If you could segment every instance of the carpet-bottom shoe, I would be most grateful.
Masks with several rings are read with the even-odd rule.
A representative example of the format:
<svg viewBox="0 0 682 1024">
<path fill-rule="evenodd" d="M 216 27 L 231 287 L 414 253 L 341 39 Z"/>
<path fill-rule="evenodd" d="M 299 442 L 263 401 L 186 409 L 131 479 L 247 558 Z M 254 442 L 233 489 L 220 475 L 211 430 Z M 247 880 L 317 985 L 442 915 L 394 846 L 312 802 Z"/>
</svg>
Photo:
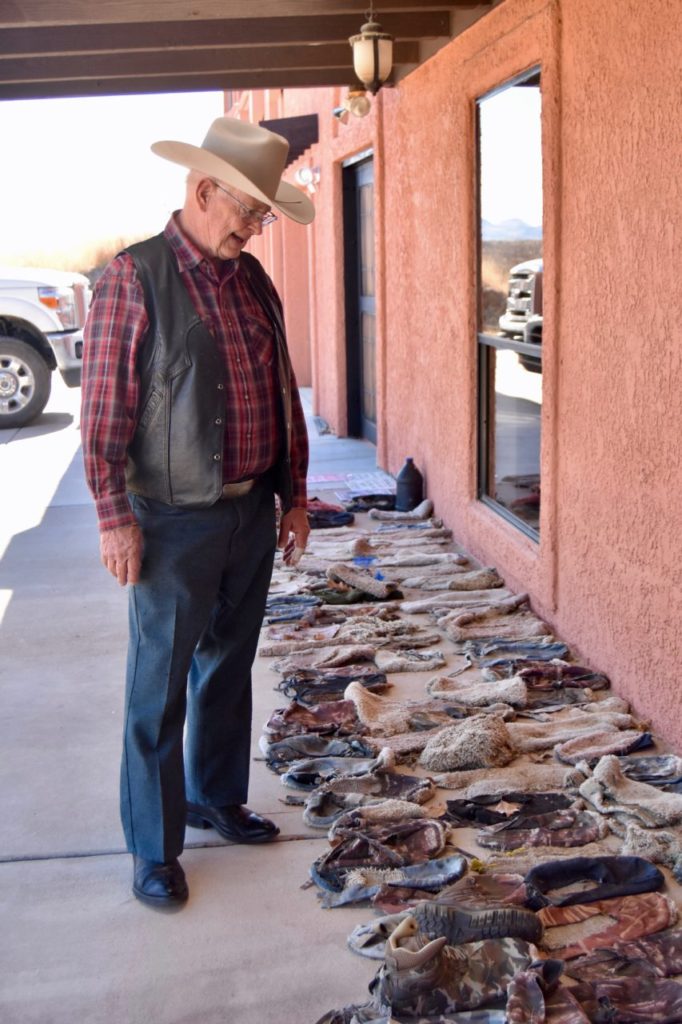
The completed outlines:
<svg viewBox="0 0 682 1024">
<path fill-rule="evenodd" d="M 219 808 L 187 803 L 187 824 L 194 828 L 204 829 L 212 827 L 222 836 L 232 842 L 243 844 L 253 844 L 269 842 L 279 834 L 279 828 L 270 820 L 261 816 L 241 805 L 228 805 Z"/>
<path fill-rule="evenodd" d="M 449 946 L 445 936 L 430 940 L 422 933 L 414 917 L 408 915 L 387 939 L 384 963 L 370 985 L 370 992 L 377 1007 L 390 1006 L 397 1018 L 459 1013 L 498 1003 L 505 999 L 509 983 L 520 972 L 526 970 L 537 956 L 537 948 L 519 939 L 503 938 Z"/>
<path fill-rule="evenodd" d="M 133 855 L 133 892 L 137 899 L 150 906 L 166 908 L 171 907 L 179 907 L 187 901 L 189 893 L 184 872 L 177 858 L 164 864 Z"/>
</svg>

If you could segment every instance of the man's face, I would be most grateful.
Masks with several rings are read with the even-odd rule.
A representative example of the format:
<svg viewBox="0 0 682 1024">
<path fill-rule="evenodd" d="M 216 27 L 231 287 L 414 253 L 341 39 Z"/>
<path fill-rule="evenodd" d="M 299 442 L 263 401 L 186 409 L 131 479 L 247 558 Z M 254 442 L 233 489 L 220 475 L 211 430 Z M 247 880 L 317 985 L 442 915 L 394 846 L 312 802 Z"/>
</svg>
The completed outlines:
<svg viewBox="0 0 682 1024">
<path fill-rule="evenodd" d="M 216 182 L 211 182 L 212 190 L 208 196 L 206 205 L 205 240 L 209 256 L 224 260 L 237 258 L 244 246 L 254 234 L 260 234 L 262 230 L 262 223 L 255 214 L 266 214 L 270 208 L 266 204 L 231 186 L 225 186 Z"/>
</svg>

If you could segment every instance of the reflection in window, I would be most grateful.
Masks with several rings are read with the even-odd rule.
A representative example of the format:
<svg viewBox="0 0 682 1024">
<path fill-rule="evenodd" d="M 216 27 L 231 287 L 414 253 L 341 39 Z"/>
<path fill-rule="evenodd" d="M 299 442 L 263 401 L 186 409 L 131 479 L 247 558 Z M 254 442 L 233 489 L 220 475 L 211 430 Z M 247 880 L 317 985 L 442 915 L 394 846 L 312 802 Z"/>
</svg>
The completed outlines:
<svg viewBox="0 0 682 1024">
<path fill-rule="evenodd" d="M 542 182 L 540 109 L 540 74 L 537 70 L 478 100 L 479 182 L 480 223 L 479 230 L 479 496 L 533 536 L 538 536 L 540 504 L 540 439 L 542 396 Z"/>
<path fill-rule="evenodd" d="M 361 407 L 363 418 L 376 424 L 377 415 L 376 408 L 376 343 L 375 332 L 376 316 L 361 312 L 362 368 Z"/>
</svg>

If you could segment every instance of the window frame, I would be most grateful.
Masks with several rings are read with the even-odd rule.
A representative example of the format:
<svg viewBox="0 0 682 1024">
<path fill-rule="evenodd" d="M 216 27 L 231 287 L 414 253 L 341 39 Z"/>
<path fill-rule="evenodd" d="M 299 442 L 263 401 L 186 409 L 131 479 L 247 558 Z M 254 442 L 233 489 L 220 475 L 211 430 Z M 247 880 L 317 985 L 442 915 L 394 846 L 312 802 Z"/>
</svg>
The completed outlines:
<svg viewBox="0 0 682 1024">
<path fill-rule="evenodd" d="M 487 334 L 477 329 L 481 323 L 482 268 L 481 195 L 481 135 L 480 106 L 481 102 L 537 76 L 542 89 L 542 64 L 538 63 L 513 76 L 481 95 L 475 98 L 475 203 L 476 225 L 476 272 L 475 277 L 476 299 L 476 375 L 477 389 L 476 404 L 477 426 L 476 477 L 476 493 L 478 501 L 538 545 L 540 541 L 540 530 L 531 526 L 504 505 L 493 498 L 486 490 L 489 470 L 489 441 L 494 417 L 489 386 L 490 376 L 490 349 L 499 349 L 529 355 L 540 359 L 542 367 L 542 347 L 505 336 Z M 543 218 L 543 262 L 545 243 L 545 227 Z M 541 144 L 544 151 L 544 131 L 541 136 Z M 543 266 L 543 279 L 546 274 Z"/>
</svg>

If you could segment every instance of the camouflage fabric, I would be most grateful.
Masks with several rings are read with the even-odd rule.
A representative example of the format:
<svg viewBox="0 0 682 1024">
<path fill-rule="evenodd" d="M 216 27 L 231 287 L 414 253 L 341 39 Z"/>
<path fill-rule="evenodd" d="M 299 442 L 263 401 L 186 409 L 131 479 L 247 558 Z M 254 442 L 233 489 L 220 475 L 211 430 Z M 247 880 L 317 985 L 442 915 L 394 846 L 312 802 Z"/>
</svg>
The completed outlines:
<svg viewBox="0 0 682 1024">
<path fill-rule="evenodd" d="M 476 833 L 476 841 L 481 847 L 502 851 L 510 851 L 523 847 L 572 847 L 583 846 L 604 837 L 609 829 L 599 816 L 591 812 L 568 808 L 561 811 L 530 817 L 518 816 L 500 824 L 487 826 Z"/>
<path fill-rule="evenodd" d="M 586 667 L 557 660 L 550 663 L 544 661 L 532 662 L 526 662 L 518 665 L 517 674 L 532 689 L 549 691 L 567 688 L 588 688 L 592 690 L 604 690 L 610 688 L 610 682 L 607 676 L 593 671 Z"/>
<path fill-rule="evenodd" d="M 523 876 L 503 873 L 491 874 L 476 874 L 470 873 L 453 884 L 441 889 L 436 898 L 438 902 L 457 907 L 480 911 L 487 907 L 497 907 L 507 905 L 524 906 L 527 892 Z M 417 905 L 424 900 L 434 899 L 429 893 L 421 893 L 416 890 L 403 890 L 397 885 L 381 887 L 372 899 L 373 904 L 387 914 L 393 914 Z"/>
<path fill-rule="evenodd" d="M 396 1016 L 392 1014 L 373 1019 L 373 1024 L 506 1024 L 507 1018 L 505 1011 L 499 1010 L 480 1009 L 471 1011 L 465 1011 L 460 1013 L 414 1018 L 415 1017 Z M 363 1024 L 361 1017 L 352 1016 L 350 1024 Z"/>
<path fill-rule="evenodd" d="M 432 892 L 422 889 L 403 886 L 396 882 L 382 884 L 372 897 L 371 902 L 376 909 L 387 915 L 396 915 L 411 911 L 417 904 L 433 898 Z"/>
<path fill-rule="evenodd" d="M 546 1014 L 545 993 L 555 987 L 560 977 L 564 962 L 556 959 L 530 965 L 528 970 L 518 972 L 511 980 L 508 987 L 506 1012 L 509 1024 L 546 1024 Z"/>
<path fill-rule="evenodd" d="M 528 970 L 520 972 L 509 983 L 506 1011 L 507 1024 L 590 1024 L 594 1018 L 589 1017 L 570 989 L 560 984 L 560 978 L 564 964 L 562 960 L 547 960 L 532 964 Z"/>
<path fill-rule="evenodd" d="M 364 1006 L 352 1005 L 336 1010 L 331 1010 L 318 1019 L 317 1024 L 367 1024 L 371 1022 L 375 1024 L 381 1024 L 390 1018 L 385 1017 L 385 1011 L 380 1011 L 371 1004 L 365 1004 Z"/>
<path fill-rule="evenodd" d="M 372 692 L 383 692 L 389 685 L 385 674 L 374 671 L 372 665 L 366 667 L 371 670 L 361 674 L 355 672 L 351 675 L 334 672 L 318 672 L 311 670 L 293 673 L 282 679 L 276 688 L 286 696 L 308 706 L 317 703 L 340 700 L 351 679 L 358 682 L 365 688 Z"/>
<path fill-rule="evenodd" d="M 575 799 L 566 794 L 557 792 L 533 793 L 511 791 L 506 793 L 481 795 L 468 799 L 451 799 L 446 802 L 447 810 L 440 818 L 453 825 L 467 827 L 475 823 L 484 826 L 514 822 L 510 827 L 521 827 L 525 818 L 569 808 Z"/>
<path fill-rule="evenodd" d="M 328 883 L 327 887 L 337 891 L 342 888 L 344 879 L 348 872 L 356 868 L 369 867 L 402 867 L 437 857 L 444 849 L 446 838 L 446 830 L 442 823 L 429 818 L 418 818 L 401 822 L 368 824 L 359 829 L 345 829 L 335 835 L 332 848 L 316 862 L 317 875 Z"/>
<path fill-rule="evenodd" d="M 438 902 L 471 909 L 479 909 L 485 906 L 494 906 L 505 905 L 526 906 L 527 890 L 524 877 L 518 874 L 491 871 L 490 873 L 477 874 L 472 872 L 442 891 L 438 897 Z"/>
<path fill-rule="evenodd" d="M 668 929 L 652 935 L 631 941 L 615 941 L 610 948 L 600 949 L 591 954 L 579 958 L 566 965 L 565 972 L 568 976 L 580 981 L 584 981 L 613 976 L 623 977 L 628 975 L 639 976 L 650 974 L 665 977 L 682 974 L 682 929 Z"/>
<path fill-rule="evenodd" d="M 511 904 L 484 902 L 467 906 L 467 889 L 463 889 L 462 903 L 458 903 L 445 895 L 444 891 L 437 895 L 412 904 L 409 910 L 380 917 L 355 928 L 348 938 L 348 946 L 359 955 L 375 959 L 383 958 L 387 938 L 409 913 L 415 918 L 423 934 L 430 939 L 445 936 L 449 945 L 468 943 L 487 938 L 519 938 L 529 942 L 539 942 L 542 936 L 542 926 L 536 914 L 524 907 Z M 470 876 L 466 877 L 448 888 L 449 893 L 457 890 Z M 522 883 L 521 876 L 509 876 L 517 879 Z"/>
<path fill-rule="evenodd" d="M 352 701 L 339 701 L 320 704 L 307 707 L 293 700 L 286 707 L 274 710 L 263 729 L 268 742 L 273 743 L 295 735 L 315 733 L 322 735 L 331 735 L 340 736 L 361 734 L 364 730 Z"/>
<path fill-rule="evenodd" d="M 628 755 L 619 757 L 619 766 L 625 776 L 634 780 L 678 791 L 678 787 L 682 784 L 682 758 L 672 754 L 653 754 L 655 755 L 633 756 Z"/>
<path fill-rule="evenodd" d="M 385 961 L 369 988 L 377 1004 L 390 1006 L 394 1014 L 413 1017 L 452 1013 L 488 1006 L 494 1008 L 505 1006 L 507 986 L 517 973 L 528 968 L 537 951 L 526 942 L 514 939 L 487 940 L 450 947 L 444 937 L 430 940 L 420 932 L 416 919 L 409 915 L 389 937 L 386 947 Z"/>
<path fill-rule="evenodd" d="M 435 785 L 431 779 L 381 769 L 355 778 L 339 778 L 323 784 L 312 793 L 306 802 L 303 814 L 304 822 L 311 827 L 327 829 L 343 812 L 367 803 L 376 803 L 379 798 L 396 798 L 422 805 L 435 794 Z"/>
<path fill-rule="evenodd" d="M 549 635 L 532 639 L 512 640 L 502 637 L 487 639 L 466 641 L 462 646 L 462 650 L 470 664 L 483 669 L 494 669 L 496 673 L 510 676 L 515 674 L 519 661 L 549 661 L 557 658 L 562 659 L 570 655 L 569 646 Z"/>
<path fill-rule="evenodd" d="M 558 985 L 545 999 L 546 1018 L 547 1024 L 590 1024 L 590 1019 L 579 1002 L 575 998 L 571 990 L 563 985 Z"/>
<path fill-rule="evenodd" d="M 649 892 L 570 906 L 547 906 L 537 912 L 546 930 L 542 946 L 563 959 L 571 959 L 599 948 L 610 947 L 614 941 L 629 941 L 661 931 L 675 922 L 678 914 L 676 904 L 666 895 L 655 892 Z M 575 925 L 599 916 L 606 918 L 606 924 L 603 930 L 594 932 L 594 928 L 583 936 L 577 928 L 575 940 L 558 948 L 553 946 L 552 928 L 568 925 Z M 563 927 L 560 934 L 565 935 Z"/>
<path fill-rule="evenodd" d="M 288 642 L 297 642 L 303 639 L 322 641 L 328 640 L 336 636 L 340 628 L 340 623 L 334 623 L 325 625 L 303 620 L 292 623 L 283 623 L 266 627 L 265 634 L 269 641 Z"/>
<path fill-rule="evenodd" d="M 377 1010 L 370 1003 L 363 1006 L 349 1006 L 339 1010 L 332 1010 L 319 1019 L 317 1024 L 417 1024 L 506 1024 L 507 1018 L 505 1011 L 484 1009 L 453 1014 L 418 1017 L 395 1016 L 389 1009 Z"/>
<path fill-rule="evenodd" d="M 682 985 L 672 980 L 653 977 L 625 977 L 604 979 L 581 983 L 570 990 L 586 1012 L 587 1019 L 595 1024 L 677 1024 L 682 1020 Z"/>
</svg>

